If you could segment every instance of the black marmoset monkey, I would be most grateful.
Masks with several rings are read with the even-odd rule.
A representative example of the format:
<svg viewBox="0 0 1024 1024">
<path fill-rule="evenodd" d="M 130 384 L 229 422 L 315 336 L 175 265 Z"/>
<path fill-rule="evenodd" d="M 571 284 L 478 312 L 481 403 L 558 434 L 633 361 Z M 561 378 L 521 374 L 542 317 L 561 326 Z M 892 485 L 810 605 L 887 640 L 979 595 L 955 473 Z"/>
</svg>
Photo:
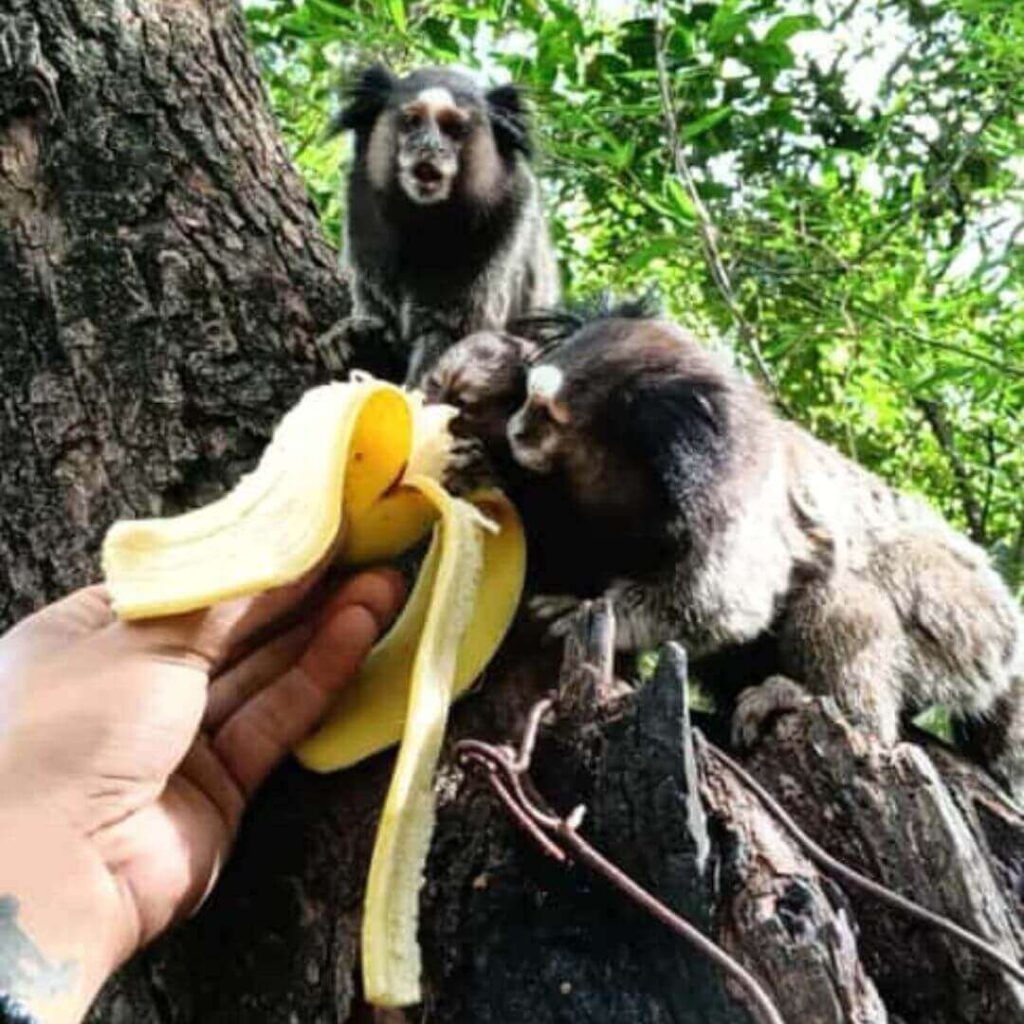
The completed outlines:
<svg viewBox="0 0 1024 1024">
<path fill-rule="evenodd" d="M 483 91 L 469 76 L 445 68 L 425 68 L 401 78 L 376 65 L 359 76 L 335 125 L 355 132 L 355 154 L 348 180 L 345 257 L 352 274 L 353 312 L 350 329 L 379 331 L 406 366 L 406 383 L 417 383 L 447 346 L 470 333 L 484 328 L 501 329 L 509 319 L 556 303 L 559 291 L 557 268 L 541 205 L 538 184 L 530 166 L 531 146 L 527 113 L 520 91 L 510 84 Z"/>
<path fill-rule="evenodd" d="M 919 499 L 899 493 L 801 428 L 778 417 L 752 383 L 673 324 L 641 315 L 600 317 L 545 348 L 508 335 L 475 335 L 448 351 L 425 383 L 429 396 L 464 408 L 460 421 L 478 436 L 498 477 L 521 505 L 542 587 L 568 596 L 547 602 L 548 609 L 568 610 L 574 598 L 604 591 L 614 602 L 620 647 L 634 649 L 680 639 L 717 694 L 718 670 L 733 661 L 758 674 L 732 680 L 743 686 L 780 673 L 741 693 L 733 722 L 736 741 L 752 742 L 765 718 L 813 693 L 832 695 L 850 719 L 891 744 L 897 741 L 901 714 L 939 702 L 974 728 L 975 753 L 1024 797 L 1024 630 L 1020 609 L 983 552 Z"/>
</svg>

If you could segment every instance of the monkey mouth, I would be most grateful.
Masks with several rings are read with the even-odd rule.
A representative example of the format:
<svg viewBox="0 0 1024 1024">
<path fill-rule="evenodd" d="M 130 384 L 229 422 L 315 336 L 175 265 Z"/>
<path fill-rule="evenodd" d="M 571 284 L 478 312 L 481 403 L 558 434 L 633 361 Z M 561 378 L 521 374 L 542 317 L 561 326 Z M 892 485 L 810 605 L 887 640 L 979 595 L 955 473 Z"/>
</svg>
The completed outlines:
<svg viewBox="0 0 1024 1024">
<path fill-rule="evenodd" d="M 450 182 L 449 176 L 431 160 L 419 160 L 406 173 L 406 190 L 413 199 L 422 202 L 435 202 L 446 198 Z"/>
<path fill-rule="evenodd" d="M 524 443 L 516 425 L 516 418 L 512 417 L 506 429 L 506 437 L 514 460 L 521 466 L 529 471 L 540 474 L 546 474 L 551 472 L 553 468 L 552 460 L 549 454 L 538 447 Z"/>
<path fill-rule="evenodd" d="M 413 168 L 413 175 L 417 182 L 420 186 L 429 189 L 435 188 L 440 185 L 443 178 L 442 172 L 430 161 L 423 160 L 416 163 Z"/>
</svg>

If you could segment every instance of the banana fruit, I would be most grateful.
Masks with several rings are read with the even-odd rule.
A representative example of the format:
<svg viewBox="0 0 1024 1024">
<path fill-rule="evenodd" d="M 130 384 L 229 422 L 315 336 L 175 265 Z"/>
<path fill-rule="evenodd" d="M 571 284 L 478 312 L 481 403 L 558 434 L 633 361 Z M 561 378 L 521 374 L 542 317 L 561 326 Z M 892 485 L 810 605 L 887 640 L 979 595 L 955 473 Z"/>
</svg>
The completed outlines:
<svg viewBox="0 0 1024 1024">
<path fill-rule="evenodd" d="M 450 453 L 450 407 L 424 405 L 420 396 L 363 375 L 309 390 L 280 423 L 257 468 L 223 498 L 203 508 L 172 518 L 117 522 L 108 533 L 103 546 L 103 568 L 115 611 L 126 620 L 178 613 L 292 582 L 328 556 L 353 566 L 390 559 L 411 548 L 433 528 L 432 541 L 406 605 L 387 635 L 376 645 L 321 727 L 299 745 L 295 755 L 309 769 L 325 773 L 348 766 L 402 741 L 378 830 L 366 891 L 362 940 L 366 999 L 379 1006 L 403 1006 L 420 1001 L 420 952 L 417 942 L 418 898 L 434 820 L 433 779 L 451 701 L 473 684 L 501 642 L 519 604 L 525 573 L 525 539 L 516 511 L 499 491 L 485 491 L 466 500 L 449 495 L 439 483 Z"/>
</svg>

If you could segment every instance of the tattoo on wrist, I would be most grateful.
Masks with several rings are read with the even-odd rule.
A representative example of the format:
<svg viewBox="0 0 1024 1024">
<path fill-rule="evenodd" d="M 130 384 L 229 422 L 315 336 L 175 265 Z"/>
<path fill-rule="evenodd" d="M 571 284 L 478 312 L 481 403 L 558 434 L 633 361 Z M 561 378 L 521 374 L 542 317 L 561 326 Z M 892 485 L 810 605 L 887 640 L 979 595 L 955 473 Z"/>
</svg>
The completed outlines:
<svg viewBox="0 0 1024 1024">
<path fill-rule="evenodd" d="M 0 993 L 0 1024 L 39 1024 L 38 1019 L 2 992 Z"/>
<path fill-rule="evenodd" d="M 17 920 L 20 907 L 18 900 L 12 894 L 2 894 L 0 898 L 0 1014 L 0 1022 L 12 1017 L 15 1021 L 32 1018 L 18 1017 L 18 1000 L 26 1001 L 35 997 L 48 997 L 69 990 L 74 982 L 77 967 L 73 961 L 52 964 L 27 934 L 19 927 Z"/>
</svg>

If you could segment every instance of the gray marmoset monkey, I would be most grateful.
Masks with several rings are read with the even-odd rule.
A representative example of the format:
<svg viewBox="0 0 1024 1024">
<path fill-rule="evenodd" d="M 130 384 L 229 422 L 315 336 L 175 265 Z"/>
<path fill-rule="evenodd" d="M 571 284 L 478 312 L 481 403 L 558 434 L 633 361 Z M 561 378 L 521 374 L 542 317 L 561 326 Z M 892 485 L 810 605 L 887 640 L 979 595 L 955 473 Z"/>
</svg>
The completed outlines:
<svg viewBox="0 0 1024 1024">
<path fill-rule="evenodd" d="M 578 598 L 606 592 L 614 604 L 620 648 L 637 649 L 672 639 L 683 641 L 708 683 L 741 692 L 733 721 L 736 741 L 752 743 L 766 717 L 816 694 L 831 694 L 850 719 L 891 744 L 897 740 L 902 714 L 941 702 L 963 723 L 974 753 L 1024 797 L 1024 626 L 1019 608 L 984 553 L 919 499 L 899 493 L 801 428 L 778 417 L 754 385 L 673 324 L 646 316 L 641 308 L 583 323 L 569 319 L 563 338 L 543 347 L 510 335 L 477 334 L 448 351 L 424 384 L 429 398 L 460 405 L 462 421 L 523 513 L 537 589 L 567 595 L 541 602 L 548 611 L 567 612 Z"/>
<path fill-rule="evenodd" d="M 530 166 L 531 146 L 527 113 L 520 91 L 511 84 L 484 91 L 468 76 L 445 68 L 424 68 L 400 78 L 379 65 L 360 74 L 334 127 L 355 132 L 355 151 L 347 186 L 346 260 L 351 272 L 353 311 L 349 329 L 379 332 L 405 366 L 406 383 L 417 383 L 446 347 L 475 330 L 503 327 L 510 318 L 557 303 L 559 288 L 557 267 L 542 210 L 538 184 Z"/>
</svg>

